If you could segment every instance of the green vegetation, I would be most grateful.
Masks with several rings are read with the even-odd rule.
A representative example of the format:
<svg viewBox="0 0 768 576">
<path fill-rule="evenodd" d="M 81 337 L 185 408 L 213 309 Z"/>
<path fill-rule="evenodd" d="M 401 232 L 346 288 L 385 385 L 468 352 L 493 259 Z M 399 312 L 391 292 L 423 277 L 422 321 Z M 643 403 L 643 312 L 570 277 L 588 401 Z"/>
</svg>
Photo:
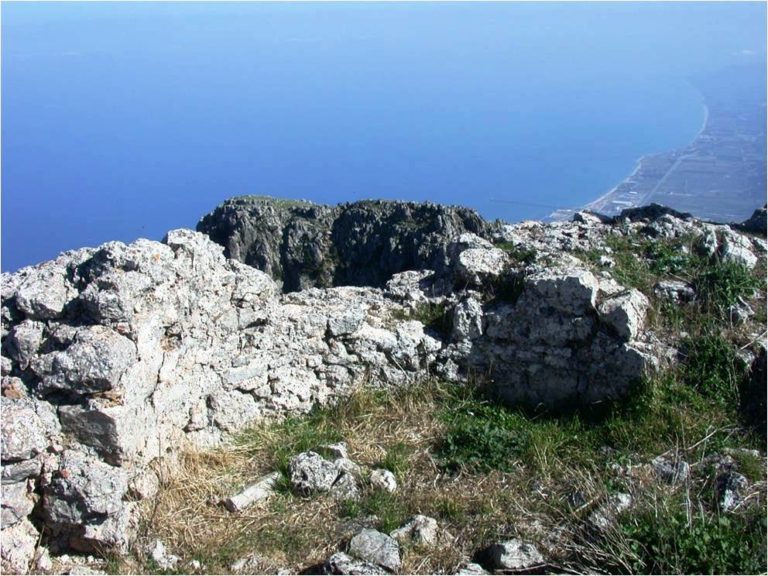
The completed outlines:
<svg viewBox="0 0 768 576">
<path fill-rule="evenodd" d="M 693 283 L 703 304 L 712 312 L 724 315 L 727 308 L 741 298 L 751 299 L 756 291 L 761 287 L 760 279 L 748 270 L 745 266 L 729 262 L 717 262 L 709 266 L 701 268 L 693 279 Z"/>
<path fill-rule="evenodd" d="M 682 345 L 686 357 L 681 367 L 681 377 L 683 382 L 697 390 L 707 397 L 719 402 L 725 406 L 736 406 L 738 399 L 740 381 L 744 378 L 744 370 L 743 363 L 738 359 L 734 346 L 719 333 L 712 331 L 693 337 L 683 338 Z"/>
<path fill-rule="evenodd" d="M 528 265 L 536 262 L 537 256 L 536 250 L 522 247 L 511 242 L 499 242 L 494 245 L 500 249 L 505 251 L 513 260 L 519 263 Z"/>
<path fill-rule="evenodd" d="M 757 574 L 765 572 L 766 528 L 766 516 L 757 510 L 743 515 L 722 516 L 694 510 L 690 519 L 686 515 L 684 504 L 668 498 L 641 512 L 621 517 L 619 528 L 625 550 L 615 551 L 617 557 L 625 563 L 614 567 L 620 574 L 628 566 L 634 574 Z"/>
<path fill-rule="evenodd" d="M 428 328 L 435 330 L 438 334 L 445 335 L 450 334 L 452 327 L 452 315 L 446 308 L 445 304 L 431 302 L 420 305 L 412 311 L 404 311 L 394 316 L 399 320 L 418 320 Z"/>
</svg>

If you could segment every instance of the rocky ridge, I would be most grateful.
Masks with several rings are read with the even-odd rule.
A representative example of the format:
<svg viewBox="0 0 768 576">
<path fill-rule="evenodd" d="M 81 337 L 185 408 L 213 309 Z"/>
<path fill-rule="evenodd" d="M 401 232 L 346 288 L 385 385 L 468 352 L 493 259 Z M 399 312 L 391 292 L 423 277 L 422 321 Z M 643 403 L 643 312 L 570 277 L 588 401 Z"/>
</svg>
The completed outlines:
<svg viewBox="0 0 768 576">
<path fill-rule="evenodd" d="M 2 276 L 2 338 L 2 561 L 4 570 L 21 572 L 45 560 L 48 548 L 36 546 L 44 530 L 46 546 L 55 551 L 127 550 L 135 533 L 138 501 L 152 496 L 159 485 L 152 466 L 189 448 L 215 446 L 254 421 L 300 413 L 347 395 L 358 386 L 403 386 L 432 376 L 463 382 L 483 375 L 494 395 L 506 402 L 553 410 L 621 399 L 643 374 L 675 359 L 675 352 L 647 327 L 648 297 L 620 285 L 611 275 L 607 237 L 637 233 L 653 238 L 695 234 L 702 251 L 752 267 L 765 253 L 765 240 L 658 208 L 636 210 L 612 220 L 581 212 L 569 223 L 487 224 L 469 210 L 396 203 L 370 203 L 332 208 L 261 200 L 228 202 L 200 223 L 226 250 L 202 234 L 186 230 L 170 231 L 162 243 L 142 240 L 127 245 L 117 242 L 61 254 L 58 259 Z M 598 272 L 574 255 L 590 249 L 605 253 L 605 268 Z M 307 287 L 341 282 L 368 286 Z M 242 220 L 243 209 L 256 220 Z M 334 466 L 331 483 L 340 477 Z"/>
</svg>

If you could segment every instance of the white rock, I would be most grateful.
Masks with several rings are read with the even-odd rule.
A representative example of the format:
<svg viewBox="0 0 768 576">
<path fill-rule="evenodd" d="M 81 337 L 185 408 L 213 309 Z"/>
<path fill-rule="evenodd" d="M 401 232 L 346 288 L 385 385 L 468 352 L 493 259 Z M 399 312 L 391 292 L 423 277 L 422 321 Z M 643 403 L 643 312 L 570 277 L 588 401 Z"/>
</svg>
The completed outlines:
<svg viewBox="0 0 768 576">
<path fill-rule="evenodd" d="M 397 481 L 395 476 L 391 471 L 384 469 L 376 469 L 371 473 L 370 480 L 371 486 L 375 489 L 389 492 L 390 493 L 394 493 L 397 489 Z"/>
<path fill-rule="evenodd" d="M 0 558 L 2 562 L 2 569 L 3 573 L 20 574 L 26 574 L 34 557 L 37 544 L 40 536 L 37 530 L 26 518 L 9 528 L 3 528 L 0 532 Z"/>
<path fill-rule="evenodd" d="M 387 574 L 386 570 L 378 565 L 355 558 L 343 552 L 334 554 L 325 562 L 324 569 L 325 574 L 350 575 L 374 575 Z"/>
<path fill-rule="evenodd" d="M 507 541 L 492 545 L 488 551 L 489 560 L 495 569 L 510 570 L 517 570 L 529 568 L 544 563 L 544 558 L 534 544 L 518 539 L 512 539 Z"/>
<path fill-rule="evenodd" d="M 310 451 L 302 453 L 292 458 L 289 464 L 290 482 L 295 491 L 305 494 L 310 494 L 318 492 L 328 492 L 331 488 L 340 474 L 339 470 L 335 465 L 318 454 Z"/>
<path fill-rule="evenodd" d="M 482 325 L 483 311 L 482 306 L 475 298 L 469 298 L 458 303 L 453 311 L 452 333 L 452 337 L 456 340 L 474 339 L 482 335 Z"/>
<path fill-rule="evenodd" d="M 153 544 L 150 546 L 149 551 L 150 556 L 161 570 L 174 570 L 181 560 L 178 556 L 168 553 L 164 544 L 159 540 L 155 540 Z"/>
<path fill-rule="evenodd" d="M 349 545 L 349 554 L 366 562 L 380 566 L 394 572 L 398 571 L 401 565 L 400 552 L 399 547 L 396 541 L 387 535 L 372 529 L 365 529 L 352 538 Z"/>
<path fill-rule="evenodd" d="M 274 472 L 262 477 L 254 483 L 248 486 L 240 492 L 232 497 L 226 498 L 223 502 L 226 508 L 231 512 L 240 512 L 260 501 L 264 500 L 273 494 L 275 485 L 281 476 L 280 472 Z"/>
<path fill-rule="evenodd" d="M 642 293 L 635 289 L 630 289 L 629 291 L 606 300 L 597 307 L 601 321 L 610 326 L 621 339 L 627 341 L 636 339 L 640 331 L 644 326 L 646 313 L 650 305 L 649 301 Z"/>
<path fill-rule="evenodd" d="M 419 546 L 434 547 L 439 545 L 442 537 L 444 540 L 446 535 L 442 533 L 436 520 L 430 517 L 421 515 L 416 515 L 399 528 L 390 533 L 391 537 L 401 543 L 409 542 Z"/>
</svg>

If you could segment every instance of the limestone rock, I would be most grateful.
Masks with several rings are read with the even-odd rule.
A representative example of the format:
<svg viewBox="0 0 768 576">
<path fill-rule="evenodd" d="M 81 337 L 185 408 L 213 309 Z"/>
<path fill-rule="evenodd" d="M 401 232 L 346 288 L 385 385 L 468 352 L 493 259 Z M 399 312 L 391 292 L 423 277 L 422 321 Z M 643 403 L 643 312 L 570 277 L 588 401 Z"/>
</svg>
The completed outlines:
<svg viewBox="0 0 768 576">
<path fill-rule="evenodd" d="M 471 248 L 463 251 L 459 254 L 456 265 L 456 270 L 459 280 L 469 285 L 481 287 L 487 282 L 499 277 L 503 271 L 509 259 L 503 250 L 493 247 L 487 248 Z"/>
<path fill-rule="evenodd" d="M 500 543 L 494 544 L 488 548 L 484 555 L 487 559 L 488 564 L 494 569 L 509 570 L 517 570 L 528 569 L 544 563 L 544 558 L 534 544 L 518 539 L 511 539 Z"/>
<path fill-rule="evenodd" d="M 227 201 L 201 220 L 197 228 L 225 247 L 227 256 L 255 267 L 282 281 L 284 291 L 294 291 L 314 286 L 347 285 L 383 286 L 393 274 L 409 270 L 437 269 L 445 265 L 445 254 L 448 240 L 464 232 L 488 234 L 490 227 L 473 211 L 465 208 L 389 201 L 366 201 L 330 207 L 303 201 L 293 202 L 261 197 L 239 197 Z"/>
<path fill-rule="evenodd" d="M 237 560 L 230 565 L 230 570 L 237 574 L 254 574 L 261 573 L 261 567 L 264 563 L 264 559 L 257 553 L 252 553 Z"/>
<path fill-rule="evenodd" d="M 148 550 L 150 557 L 155 563 L 160 570 L 173 570 L 177 567 L 181 560 L 178 556 L 168 553 L 165 546 L 161 540 L 155 540 Z"/>
<path fill-rule="evenodd" d="M 154 470 L 148 468 L 140 472 L 130 480 L 128 488 L 129 494 L 134 498 L 138 500 L 142 500 L 150 498 L 156 495 L 160 488 L 160 480 Z"/>
<path fill-rule="evenodd" d="M 632 499 L 630 495 L 625 493 L 617 493 L 610 496 L 607 501 L 591 514 L 588 519 L 591 526 L 600 531 L 606 530 L 614 524 L 618 515 L 631 507 L 632 503 Z"/>
<path fill-rule="evenodd" d="M 371 473 L 370 480 L 371 485 L 374 489 L 394 493 L 397 489 L 397 481 L 395 476 L 391 471 L 384 469 L 376 469 Z"/>
<path fill-rule="evenodd" d="M 735 324 L 743 324 L 749 320 L 755 313 L 751 306 L 743 298 L 739 297 L 735 303 L 728 307 L 727 312 L 729 320 Z"/>
<path fill-rule="evenodd" d="M 343 472 L 337 478 L 330 490 L 330 495 L 338 500 L 356 500 L 360 498 L 361 491 L 359 483 L 355 475 Z"/>
<path fill-rule="evenodd" d="M 590 271 L 582 270 L 569 270 L 560 272 L 555 270 L 542 272 L 529 276 L 525 281 L 526 292 L 524 296 L 526 301 L 539 307 L 546 306 L 552 306 L 564 312 L 576 314 L 583 314 L 595 308 L 597 293 L 599 282 Z"/>
<path fill-rule="evenodd" d="M 316 451 L 330 458 L 348 460 L 348 446 L 346 442 L 337 442 L 339 443 L 325 444 L 317 447 Z"/>
<path fill-rule="evenodd" d="M 346 553 L 340 552 L 331 556 L 324 564 L 324 574 L 347 575 L 374 575 L 387 574 L 387 571 L 375 564 L 354 558 Z"/>
<path fill-rule="evenodd" d="M 434 547 L 439 545 L 441 541 L 446 539 L 446 534 L 442 532 L 436 520 L 430 517 L 421 515 L 416 515 L 410 519 L 401 527 L 391 532 L 390 536 L 397 541 L 401 543 L 408 542 L 419 546 L 428 547 Z"/>
<path fill-rule="evenodd" d="M 39 351 L 43 342 L 45 325 L 41 322 L 26 319 L 15 326 L 11 329 L 7 342 L 7 349 L 10 357 L 18 363 L 20 369 L 24 370 L 29 366 L 30 362 Z"/>
<path fill-rule="evenodd" d="M 45 390 L 65 390 L 80 394 L 100 392 L 117 388 L 122 374 L 137 362 L 136 346 L 127 338 L 104 326 L 89 326 L 77 330 L 74 342 L 65 351 L 53 352 L 46 356 L 51 360 L 46 363 L 47 357 L 43 357 L 41 362 L 33 363 L 33 369 L 42 379 L 42 385 Z"/>
<path fill-rule="evenodd" d="M 94 545 L 118 546 L 124 545 L 131 535 L 123 530 L 129 527 L 115 519 L 124 511 L 123 497 L 128 490 L 128 480 L 124 469 L 114 467 L 78 452 L 70 450 L 63 452 L 58 470 L 44 494 L 44 509 L 49 520 L 60 528 L 78 534 L 85 527 L 84 537 L 86 541 L 93 541 Z M 93 531 L 89 534 L 88 525 L 93 524 Z"/>
<path fill-rule="evenodd" d="M 34 558 L 36 547 L 40 536 L 36 528 L 26 518 L 10 527 L 4 527 L 0 533 L 0 555 L 1 565 L 3 573 L 20 574 L 27 574 Z"/>
<path fill-rule="evenodd" d="M 281 475 L 279 472 L 274 472 L 261 478 L 253 484 L 251 484 L 234 496 L 227 498 L 223 501 L 225 507 L 231 512 L 240 512 L 256 503 L 265 499 L 274 494 L 274 487 Z"/>
<path fill-rule="evenodd" d="M 753 269 L 757 263 L 757 257 L 751 252 L 751 244 L 747 239 L 740 235 L 732 233 L 724 234 L 723 241 L 721 247 L 721 257 L 723 261 L 730 262 L 744 266 L 749 269 Z"/>
<path fill-rule="evenodd" d="M 292 458 L 289 464 L 290 482 L 293 489 L 297 492 L 303 494 L 310 494 L 329 491 L 338 477 L 340 472 L 335 465 L 318 454 L 310 451 L 302 453 Z"/>
<path fill-rule="evenodd" d="M 22 482 L 28 478 L 36 476 L 40 473 L 42 466 L 42 462 L 38 459 L 31 459 L 13 463 L 7 463 L 2 466 L 2 485 Z"/>
<path fill-rule="evenodd" d="M 399 546 L 396 541 L 387 535 L 372 529 L 365 529 L 352 538 L 349 545 L 349 554 L 366 562 L 381 566 L 389 571 L 396 572 L 400 567 L 401 563 Z"/>
<path fill-rule="evenodd" d="M 475 299 L 470 297 L 457 304 L 453 311 L 452 334 L 453 340 L 470 340 L 478 337 L 482 335 L 482 326 L 483 312 L 482 305 Z"/>
<path fill-rule="evenodd" d="M 660 456 L 655 458 L 651 461 L 651 465 L 657 477 L 666 482 L 672 484 L 687 481 L 690 475 L 690 467 L 688 463 L 681 460 L 676 460 Z"/>
<path fill-rule="evenodd" d="M 77 295 L 76 288 L 67 280 L 66 271 L 69 259 L 61 255 L 58 259 L 43 264 L 34 268 L 24 268 L 19 274 L 23 277 L 15 291 L 15 304 L 29 319 L 44 320 L 57 318 L 62 315 L 66 306 Z"/>
<path fill-rule="evenodd" d="M 50 406 L 43 403 L 38 403 L 30 399 L 24 398 L 17 400 L 3 398 L 3 422 L 0 434 L 2 461 L 9 462 L 27 460 L 42 452 L 47 448 L 49 441 L 49 436 L 56 431 L 57 422 Z"/>
<path fill-rule="evenodd" d="M 340 336 L 350 334 L 356 331 L 360 326 L 364 320 L 365 314 L 361 309 L 353 308 L 346 310 L 338 316 L 329 318 L 328 323 L 328 331 L 333 336 Z"/>
<path fill-rule="evenodd" d="M 27 481 L 10 484 L 3 484 L 2 489 L 2 527 L 9 527 L 25 519 L 32 511 L 34 506 L 33 495 L 29 493 Z"/>
<path fill-rule="evenodd" d="M 632 289 L 627 292 L 606 300 L 599 305 L 598 309 L 600 320 L 610 326 L 621 339 L 628 341 L 636 339 L 644 325 L 646 313 L 650 305 L 648 299 L 638 290 Z"/>
<path fill-rule="evenodd" d="M 479 564 L 471 562 L 464 562 L 459 568 L 455 574 L 463 576 L 480 576 L 484 575 L 491 574 L 487 571 Z"/>
<path fill-rule="evenodd" d="M 696 294 L 694 288 L 686 282 L 674 280 L 666 280 L 657 282 L 653 289 L 655 294 L 660 297 L 666 298 L 675 302 L 688 302 L 693 300 Z"/>
</svg>

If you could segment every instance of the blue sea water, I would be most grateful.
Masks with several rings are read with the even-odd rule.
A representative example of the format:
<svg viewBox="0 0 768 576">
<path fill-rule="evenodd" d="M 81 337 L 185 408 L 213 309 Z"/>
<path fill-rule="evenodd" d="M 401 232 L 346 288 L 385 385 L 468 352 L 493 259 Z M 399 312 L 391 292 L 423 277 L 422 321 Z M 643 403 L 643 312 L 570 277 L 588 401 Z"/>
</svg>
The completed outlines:
<svg viewBox="0 0 768 576">
<path fill-rule="evenodd" d="M 9 271 L 53 257 L 60 251 L 116 239 L 161 238 L 168 229 L 191 226 L 221 201 L 234 195 L 261 194 L 331 203 L 367 198 L 426 200 L 475 206 L 485 217 L 513 220 L 544 217 L 554 208 L 578 206 L 608 191 L 631 171 L 640 155 L 674 148 L 690 143 L 705 119 L 701 97 L 687 78 L 726 66 L 765 59 L 765 4 L 759 3 L 29 3 L 2 2 L 2 268 Z"/>
</svg>

